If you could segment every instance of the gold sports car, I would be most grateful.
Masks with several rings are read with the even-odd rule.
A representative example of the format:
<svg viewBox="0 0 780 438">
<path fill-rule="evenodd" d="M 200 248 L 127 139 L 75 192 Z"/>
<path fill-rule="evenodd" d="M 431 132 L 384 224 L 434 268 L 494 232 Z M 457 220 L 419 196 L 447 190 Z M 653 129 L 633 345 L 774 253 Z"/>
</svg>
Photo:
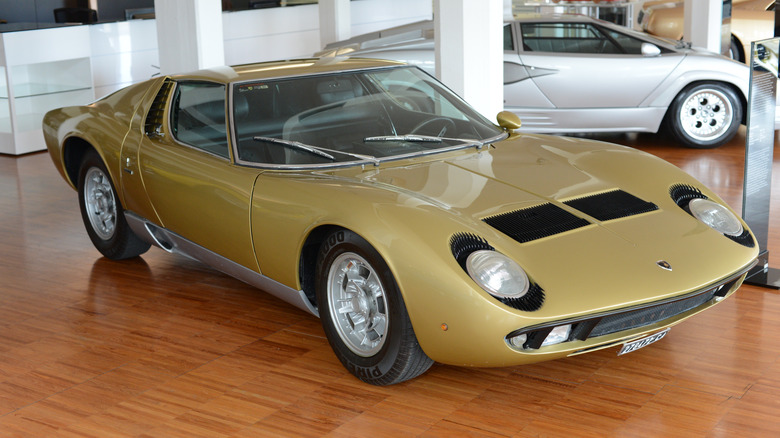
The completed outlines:
<svg viewBox="0 0 780 438">
<path fill-rule="evenodd" d="M 103 255 L 117 260 L 141 255 L 152 245 L 199 260 L 320 317 L 327 337 L 338 359 L 358 378 L 377 386 L 395 383 L 421 375 L 434 361 L 463 366 L 509 366 L 568 356 L 622 344 L 625 353 L 662 338 L 669 327 L 720 302 L 738 288 L 757 257 L 757 244 L 745 224 L 713 193 L 695 179 L 656 157 L 625 147 L 583 139 L 513 133 L 520 123 L 515 116 L 500 112 L 496 126 L 422 70 L 398 62 L 360 59 L 321 58 L 227 67 L 152 79 L 129 87 L 88 105 L 51 110 L 43 120 L 46 142 L 55 166 L 77 193 L 88 236 Z"/>
<path fill-rule="evenodd" d="M 751 42 L 764 39 L 771 38 L 774 34 L 774 15 L 775 0 L 734 0 L 730 25 L 731 29 L 731 42 L 729 53 L 731 58 L 744 63 L 750 55 Z M 638 17 L 638 21 L 643 30 L 653 35 L 678 40 L 683 39 L 684 15 L 683 2 L 677 1 L 653 1 L 644 3 Z"/>
</svg>

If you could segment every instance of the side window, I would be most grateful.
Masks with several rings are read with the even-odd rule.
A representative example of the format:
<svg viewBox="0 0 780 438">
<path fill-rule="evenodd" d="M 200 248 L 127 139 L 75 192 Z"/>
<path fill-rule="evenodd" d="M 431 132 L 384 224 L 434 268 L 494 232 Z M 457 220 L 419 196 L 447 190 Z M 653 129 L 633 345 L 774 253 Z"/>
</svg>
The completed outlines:
<svg viewBox="0 0 780 438">
<path fill-rule="evenodd" d="M 524 50 L 529 51 L 561 53 L 622 53 L 621 49 L 617 46 L 594 26 L 587 23 L 526 23 L 521 25 Z"/>
<path fill-rule="evenodd" d="M 624 34 L 607 29 L 602 30 L 611 38 L 619 44 L 622 49 L 621 53 L 636 55 L 641 55 L 642 53 L 641 48 L 643 41 Z"/>
<path fill-rule="evenodd" d="M 171 113 L 171 129 L 174 136 L 178 141 L 217 155 L 227 158 L 229 156 L 226 130 L 225 85 L 205 82 L 179 82 L 176 87 Z"/>
<path fill-rule="evenodd" d="M 512 28 L 511 24 L 505 24 L 503 28 L 504 51 L 514 51 L 515 49 L 512 32 Z"/>
</svg>

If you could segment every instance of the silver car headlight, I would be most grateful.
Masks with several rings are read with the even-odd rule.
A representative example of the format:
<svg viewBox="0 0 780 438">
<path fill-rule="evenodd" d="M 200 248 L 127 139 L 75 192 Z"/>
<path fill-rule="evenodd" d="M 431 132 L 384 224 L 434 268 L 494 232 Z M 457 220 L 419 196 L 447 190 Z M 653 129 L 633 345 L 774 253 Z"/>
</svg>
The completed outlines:
<svg viewBox="0 0 780 438">
<path fill-rule="evenodd" d="M 739 219 L 725 207 L 708 199 L 699 198 L 690 200 L 688 207 L 692 215 L 708 226 L 721 233 L 731 236 L 740 236 L 743 232 L 743 227 Z"/>
<path fill-rule="evenodd" d="M 471 278 L 485 290 L 492 295 L 499 298 L 521 298 L 528 292 L 530 283 L 527 274 L 516 262 L 499 252 L 488 250 L 479 250 L 470 254 L 466 261 L 466 269 Z"/>
</svg>

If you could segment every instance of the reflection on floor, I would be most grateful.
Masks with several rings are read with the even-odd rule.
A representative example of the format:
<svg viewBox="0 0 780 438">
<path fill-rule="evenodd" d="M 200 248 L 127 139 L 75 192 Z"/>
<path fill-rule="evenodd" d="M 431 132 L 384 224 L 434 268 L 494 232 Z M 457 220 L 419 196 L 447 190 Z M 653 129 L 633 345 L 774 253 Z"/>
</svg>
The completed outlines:
<svg viewBox="0 0 780 438">
<path fill-rule="evenodd" d="M 626 356 L 616 357 L 616 348 L 537 365 L 495 369 L 473 369 L 436 365 L 422 378 L 389 388 L 368 387 L 352 378 L 334 358 L 317 320 L 281 302 L 190 260 L 153 249 L 142 258 L 119 263 L 100 258 L 87 239 L 77 208 L 76 193 L 64 184 L 45 154 L 0 158 L 0 436 L 188 436 L 410 436 L 684 436 L 779 436 L 780 424 L 780 293 L 747 285 L 722 305 L 673 328 L 665 340 Z M 730 144 L 714 150 L 684 150 L 655 135 L 599 135 L 592 138 L 625 144 L 665 158 L 709 185 L 735 208 L 741 204 L 744 129 Z M 780 223 L 770 235 L 769 252 L 780 252 Z M 778 217 L 780 189 L 775 182 L 772 217 Z M 780 173 L 776 157 L 773 172 Z"/>
</svg>

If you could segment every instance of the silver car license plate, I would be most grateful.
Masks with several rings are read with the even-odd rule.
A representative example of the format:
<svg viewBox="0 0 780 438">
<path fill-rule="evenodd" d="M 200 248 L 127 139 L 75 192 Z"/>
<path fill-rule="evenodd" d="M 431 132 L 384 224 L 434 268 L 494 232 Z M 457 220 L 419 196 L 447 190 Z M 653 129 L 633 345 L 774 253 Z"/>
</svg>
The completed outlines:
<svg viewBox="0 0 780 438">
<path fill-rule="evenodd" d="M 621 349 L 618 353 L 618 356 L 632 352 L 651 344 L 656 342 L 660 340 L 666 336 L 670 329 L 668 328 L 662 331 L 640 339 L 631 342 L 625 343 Z"/>
</svg>

